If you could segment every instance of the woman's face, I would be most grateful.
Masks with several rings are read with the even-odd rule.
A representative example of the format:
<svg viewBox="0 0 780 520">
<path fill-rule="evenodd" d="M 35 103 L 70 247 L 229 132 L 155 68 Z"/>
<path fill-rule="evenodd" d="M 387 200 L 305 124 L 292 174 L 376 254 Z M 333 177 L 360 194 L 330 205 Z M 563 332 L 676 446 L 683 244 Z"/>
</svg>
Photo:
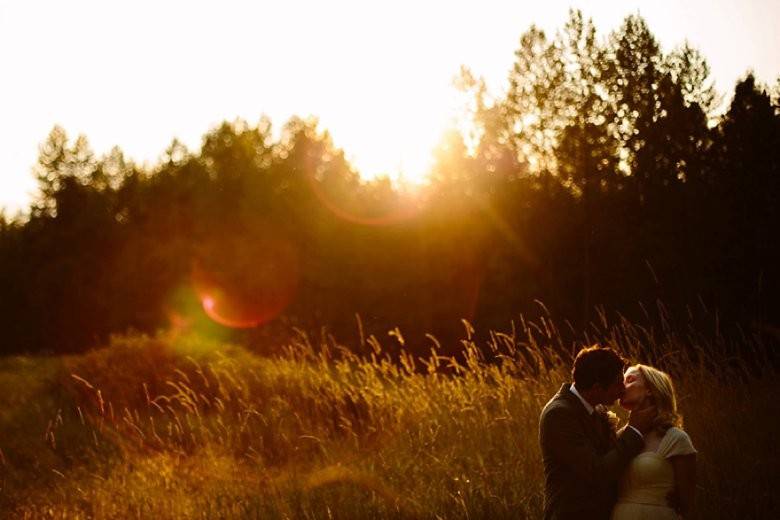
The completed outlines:
<svg viewBox="0 0 780 520">
<path fill-rule="evenodd" d="M 624 373 L 624 383 L 625 391 L 620 400 L 620 405 L 627 410 L 631 410 L 637 407 L 646 397 L 650 396 L 650 392 L 647 388 L 642 372 L 636 367 L 631 367 Z"/>
</svg>

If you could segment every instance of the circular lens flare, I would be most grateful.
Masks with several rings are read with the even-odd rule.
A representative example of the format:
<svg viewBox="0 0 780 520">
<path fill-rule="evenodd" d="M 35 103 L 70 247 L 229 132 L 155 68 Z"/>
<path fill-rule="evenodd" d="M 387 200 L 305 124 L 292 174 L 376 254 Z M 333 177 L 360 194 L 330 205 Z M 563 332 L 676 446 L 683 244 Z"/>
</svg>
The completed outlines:
<svg viewBox="0 0 780 520">
<path fill-rule="evenodd" d="M 258 312 L 257 309 L 250 306 L 246 307 L 233 301 L 223 295 L 217 296 L 211 294 L 205 293 L 201 295 L 201 305 L 206 315 L 215 322 L 226 327 L 233 328 L 253 328 L 271 319 L 275 313 Z"/>
<path fill-rule="evenodd" d="M 298 283 L 298 266 L 296 250 L 289 241 L 273 232 L 272 228 L 266 228 L 264 232 L 248 237 L 226 236 L 214 239 L 203 245 L 197 260 L 193 263 L 192 280 L 202 311 L 213 321 L 228 328 L 253 328 L 268 322 L 279 316 L 294 298 Z"/>
</svg>

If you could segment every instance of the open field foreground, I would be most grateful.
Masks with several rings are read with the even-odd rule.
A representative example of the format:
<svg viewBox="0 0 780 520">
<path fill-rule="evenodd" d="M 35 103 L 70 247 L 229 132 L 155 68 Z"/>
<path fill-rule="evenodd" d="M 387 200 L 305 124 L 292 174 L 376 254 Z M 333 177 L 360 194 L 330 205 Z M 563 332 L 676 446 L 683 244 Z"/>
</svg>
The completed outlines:
<svg viewBox="0 0 780 520">
<path fill-rule="evenodd" d="M 438 357 L 434 340 L 427 360 L 405 354 L 401 337 L 368 338 L 359 356 L 332 345 L 315 345 L 302 335 L 279 356 L 262 358 L 241 348 L 191 337 L 116 337 L 108 347 L 84 355 L 46 358 L 17 357 L 0 360 L 0 517 L 13 518 L 539 518 L 542 505 L 542 471 L 537 439 L 537 420 L 541 407 L 568 377 L 568 361 L 550 354 L 557 338 L 551 323 L 517 328 L 516 336 L 497 334 L 485 349 L 495 361 L 489 363 L 466 333 L 462 360 Z M 673 333 L 657 333 L 626 323 L 603 328 L 601 336 L 636 361 L 655 364 L 674 374 L 686 427 L 699 451 L 698 518 L 772 518 L 779 512 L 777 370 L 764 362 L 750 368 L 735 360 L 702 352 L 726 350 L 714 344 L 684 355 Z"/>
</svg>

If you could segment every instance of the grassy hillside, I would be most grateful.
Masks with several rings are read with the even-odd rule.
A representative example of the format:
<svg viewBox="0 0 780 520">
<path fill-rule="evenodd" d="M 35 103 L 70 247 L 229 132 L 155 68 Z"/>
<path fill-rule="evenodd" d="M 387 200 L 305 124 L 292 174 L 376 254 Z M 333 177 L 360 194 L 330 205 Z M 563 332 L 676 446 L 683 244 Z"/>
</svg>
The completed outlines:
<svg viewBox="0 0 780 520">
<path fill-rule="evenodd" d="M 495 334 L 488 350 L 500 361 L 487 363 L 466 332 L 463 360 L 439 357 L 434 339 L 427 360 L 405 355 L 401 336 L 366 341 L 359 356 L 331 344 L 314 345 L 303 336 L 291 342 L 283 355 L 265 359 L 233 346 L 191 337 L 119 337 L 104 349 L 79 356 L 52 358 L 17 357 L 0 360 L 0 514 L 15 518 L 539 518 L 542 502 L 542 476 L 536 424 L 541 407 L 568 377 L 569 361 L 550 354 L 549 345 L 559 341 L 550 322 L 524 326 L 514 335 Z M 766 363 L 750 370 L 723 355 L 683 354 L 673 333 L 659 334 L 625 323 L 603 328 L 600 337 L 638 361 L 653 363 L 674 373 L 686 427 L 699 451 L 698 518 L 767 518 L 779 510 L 778 455 L 774 455 L 778 428 L 777 372 Z"/>
</svg>

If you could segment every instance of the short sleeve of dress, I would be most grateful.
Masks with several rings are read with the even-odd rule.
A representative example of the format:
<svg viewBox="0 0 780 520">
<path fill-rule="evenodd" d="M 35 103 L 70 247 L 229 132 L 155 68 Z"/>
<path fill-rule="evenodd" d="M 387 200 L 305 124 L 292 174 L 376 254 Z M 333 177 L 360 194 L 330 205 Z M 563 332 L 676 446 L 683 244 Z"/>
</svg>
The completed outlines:
<svg viewBox="0 0 780 520">
<path fill-rule="evenodd" d="M 676 427 L 672 427 L 667 432 L 662 441 L 661 446 L 659 446 L 659 453 L 666 458 L 682 455 L 687 455 L 697 453 L 697 451 L 694 447 L 688 434 L 684 431 Z"/>
</svg>

